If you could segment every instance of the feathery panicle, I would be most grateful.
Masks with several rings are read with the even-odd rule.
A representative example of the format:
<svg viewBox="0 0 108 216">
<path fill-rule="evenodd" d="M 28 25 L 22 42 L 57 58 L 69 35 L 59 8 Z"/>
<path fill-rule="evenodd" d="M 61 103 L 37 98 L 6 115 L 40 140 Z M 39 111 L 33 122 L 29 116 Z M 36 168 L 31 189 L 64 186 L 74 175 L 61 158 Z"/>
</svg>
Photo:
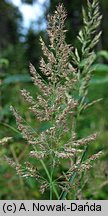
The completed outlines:
<svg viewBox="0 0 108 216">
<path fill-rule="evenodd" d="M 64 29 L 64 22 L 67 16 L 64 8 L 62 4 L 59 4 L 55 11 L 53 16 L 48 16 L 48 27 L 47 31 L 49 36 L 51 46 L 50 44 L 50 46 L 54 51 L 55 49 L 55 47 L 58 46 L 58 47 L 65 42 L 65 34 L 63 34 L 67 31 L 65 30 Z"/>
<path fill-rule="evenodd" d="M 32 79 L 35 85 L 37 85 L 41 91 L 45 96 L 49 96 L 50 92 L 50 88 L 43 83 L 42 80 L 42 79 L 36 71 L 36 70 L 32 64 L 30 62 L 30 72 L 32 76 Z"/>
<path fill-rule="evenodd" d="M 33 98 L 30 94 L 31 93 L 26 90 L 27 89 L 22 89 L 24 90 L 21 90 L 21 94 L 24 98 L 26 102 L 27 102 L 31 105 L 34 105 L 35 103 L 35 102 Z"/>
<path fill-rule="evenodd" d="M 19 130 L 23 136 L 23 138 L 27 140 L 30 145 L 34 140 L 35 143 L 35 139 L 37 138 L 35 138 L 33 129 L 28 126 L 25 126 L 24 124 L 24 120 L 23 119 L 15 109 L 11 106 L 10 109 L 12 112 L 16 120 L 16 124 L 17 124 Z"/>
<path fill-rule="evenodd" d="M 87 10 L 83 8 L 82 10 L 83 18 L 83 27 L 79 32 L 79 33 L 78 37 L 77 37 L 81 44 L 81 47 L 80 52 L 76 47 L 75 52 L 73 51 L 72 50 L 71 55 L 73 64 L 76 66 L 77 73 L 75 75 L 76 78 L 79 83 L 78 91 L 79 93 L 81 106 L 79 110 L 80 113 L 82 111 L 84 106 L 86 106 L 82 103 L 84 103 L 85 94 L 87 94 L 88 90 L 88 86 L 92 76 L 93 72 L 93 68 L 91 67 L 94 62 L 96 58 L 95 51 L 94 53 L 94 48 L 98 42 L 101 35 L 101 32 L 97 33 L 98 28 L 100 24 L 102 17 L 100 14 L 99 9 L 99 1 L 97 0 L 92 0 L 94 1 L 87 0 Z"/>
<path fill-rule="evenodd" d="M 41 159 L 45 157 L 45 153 L 43 151 L 41 152 L 37 151 L 39 152 L 33 151 L 31 151 L 30 154 L 30 156 L 38 159 Z"/>
<path fill-rule="evenodd" d="M 79 138 L 77 131 L 77 126 L 78 118 L 82 110 L 83 110 L 88 106 L 85 102 L 88 91 L 88 85 L 91 78 L 92 72 L 91 66 L 95 59 L 94 47 L 98 41 L 101 33 L 95 35 L 98 26 L 99 26 L 101 18 L 99 11 L 98 1 L 94 0 L 91 4 L 89 0 L 87 2 L 88 10 L 83 9 L 83 20 L 84 26 L 80 32 L 79 31 L 78 39 L 81 43 L 81 48 L 80 52 L 77 48 L 73 49 L 70 45 L 66 44 L 65 38 L 66 36 L 66 31 L 64 25 L 66 17 L 66 13 L 62 4 L 59 4 L 53 16 L 48 16 L 48 34 L 50 43 L 47 47 L 42 38 L 40 40 L 43 52 L 43 56 L 40 61 L 40 71 L 46 76 L 47 82 L 44 81 L 31 63 L 30 66 L 30 72 L 34 83 L 39 89 L 39 95 L 34 99 L 29 92 L 24 89 L 20 91 L 22 95 L 29 104 L 29 109 L 36 117 L 44 129 L 36 130 L 26 123 L 16 110 L 11 106 L 11 110 L 16 119 L 16 122 L 19 130 L 28 143 L 32 145 L 32 151 L 30 148 L 29 156 L 34 158 L 37 161 L 35 170 L 28 162 L 24 167 L 9 160 L 9 164 L 16 167 L 17 173 L 24 177 L 28 177 L 30 176 L 40 180 L 40 189 L 42 193 L 46 190 L 50 190 L 50 197 L 53 191 L 57 199 L 65 199 L 71 186 L 74 187 L 74 180 L 77 175 L 86 170 L 88 170 L 92 167 L 92 163 L 101 156 L 101 152 L 98 153 L 91 156 L 87 159 L 85 159 L 85 155 L 90 143 L 92 143 L 97 138 L 95 133 L 87 137 Z M 62 164 L 60 164 L 61 160 L 66 161 L 66 171 L 61 170 Z M 59 197 L 56 185 L 58 185 L 61 190 L 61 194 Z M 39 170 L 41 170 L 41 176 L 37 170 L 37 165 L 39 165 Z M 55 175 L 56 171 L 58 175 L 56 179 Z"/>
<path fill-rule="evenodd" d="M 42 37 L 40 40 L 44 56 L 45 56 L 48 60 L 47 64 L 43 58 L 42 58 L 40 62 L 40 68 L 45 75 L 48 75 L 48 79 L 52 82 L 55 83 L 60 82 L 60 78 L 64 78 L 65 79 L 71 74 L 72 77 L 72 70 L 70 70 L 69 65 L 69 58 L 72 48 L 71 46 L 66 44 L 65 39 L 66 30 L 64 28 L 64 24 L 66 17 L 66 13 L 62 4 L 61 5 L 59 4 L 53 16 L 48 16 L 48 27 L 47 31 L 49 36 L 50 42 L 50 43 L 49 47 L 47 47 L 42 39 Z"/>
</svg>

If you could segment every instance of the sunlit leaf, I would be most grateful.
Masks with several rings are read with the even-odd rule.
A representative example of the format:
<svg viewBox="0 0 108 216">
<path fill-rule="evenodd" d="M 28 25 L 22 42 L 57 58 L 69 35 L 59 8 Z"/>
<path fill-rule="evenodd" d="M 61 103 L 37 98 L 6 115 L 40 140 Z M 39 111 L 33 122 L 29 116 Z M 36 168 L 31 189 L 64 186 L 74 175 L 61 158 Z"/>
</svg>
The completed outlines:
<svg viewBox="0 0 108 216">
<path fill-rule="evenodd" d="M 23 75 L 17 74 L 19 75 L 12 75 L 4 79 L 3 83 L 1 84 L 4 84 L 8 85 L 12 83 L 21 82 L 31 82 L 31 77 L 28 75 Z"/>
</svg>

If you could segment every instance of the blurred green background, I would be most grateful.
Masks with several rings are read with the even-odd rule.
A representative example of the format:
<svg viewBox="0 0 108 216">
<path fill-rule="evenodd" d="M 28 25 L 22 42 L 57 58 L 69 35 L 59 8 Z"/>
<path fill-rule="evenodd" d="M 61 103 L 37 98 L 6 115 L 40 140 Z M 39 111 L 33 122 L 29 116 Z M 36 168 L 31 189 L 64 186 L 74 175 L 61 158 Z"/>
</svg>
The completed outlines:
<svg viewBox="0 0 108 216">
<path fill-rule="evenodd" d="M 11 1 L 0 0 L 0 138 L 7 136 L 13 137 L 12 141 L 4 147 L 0 146 L 0 199 L 47 199 L 47 194 L 41 195 L 38 189 L 38 183 L 33 179 L 24 179 L 17 176 L 15 171 L 3 160 L 4 155 L 8 155 L 9 157 L 13 157 L 15 161 L 22 161 L 25 155 L 27 155 L 28 149 L 28 145 L 22 138 L 20 134 L 17 130 L 15 120 L 12 115 L 9 108 L 11 104 L 20 110 L 20 111 L 28 123 L 35 124 L 32 117 L 28 111 L 27 106 L 20 94 L 20 89 L 27 88 L 33 95 L 37 90 L 33 85 L 29 73 L 29 61 L 36 67 L 39 73 L 39 60 L 42 53 L 39 41 L 39 37 L 42 36 L 48 45 L 48 39 L 45 28 L 47 21 L 47 15 L 48 13 L 52 14 L 56 6 L 60 2 L 62 2 L 66 8 L 67 14 L 66 28 L 68 29 L 67 38 L 66 37 L 67 43 L 73 44 L 73 46 L 77 46 L 76 36 L 82 25 L 82 14 L 81 16 L 82 5 L 86 5 L 86 0 L 65 0 L 61 1 L 57 0 L 44 1 L 44 2 L 36 0 L 21 0 L 22 4 L 32 5 L 36 3 L 41 5 L 43 12 L 42 16 L 35 20 L 26 30 L 24 29 L 22 15 L 19 8 L 14 5 Z M 108 199 L 108 24 L 108 0 L 100 0 L 100 10 L 103 15 L 102 23 L 100 27 L 103 32 L 100 40 L 96 48 L 97 58 L 95 64 L 96 67 L 94 76 L 90 83 L 89 90 L 88 100 L 103 98 L 102 100 L 84 113 L 80 120 L 78 127 L 78 129 L 80 136 L 84 137 L 90 133 L 99 131 L 99 135 L 97 141 L 91 145 L 91 154 L 97 150 L 104 149 L 104 155 L 101 159 L 90 172 L 83 188 L 81 196 L 82 199 Z"/>
</svg>

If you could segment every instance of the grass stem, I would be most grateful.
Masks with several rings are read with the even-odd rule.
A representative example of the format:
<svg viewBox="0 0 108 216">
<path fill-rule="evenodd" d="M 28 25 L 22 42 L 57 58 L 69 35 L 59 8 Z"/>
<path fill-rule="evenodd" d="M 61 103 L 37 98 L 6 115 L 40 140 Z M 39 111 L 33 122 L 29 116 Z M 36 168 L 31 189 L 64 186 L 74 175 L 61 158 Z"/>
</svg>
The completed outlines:
<svg viewBox="0 0 108 216">
<path fill-rule="evenodd" d="M 65 200 L 68 193 L 69 187 L 68 185 L 68 190 L 62 192 L 59 198 L 59 200 Z M 86 147 L 82 155 L 78 168 L 80 168 L 80 166 L 84 159 L 88 149 L 88 147 Z M 73 182 L 77 175 L 78 174 L 76 170 L 72 175 L 69 180 L 69 183 L 73 183 Z"/>
</svg>

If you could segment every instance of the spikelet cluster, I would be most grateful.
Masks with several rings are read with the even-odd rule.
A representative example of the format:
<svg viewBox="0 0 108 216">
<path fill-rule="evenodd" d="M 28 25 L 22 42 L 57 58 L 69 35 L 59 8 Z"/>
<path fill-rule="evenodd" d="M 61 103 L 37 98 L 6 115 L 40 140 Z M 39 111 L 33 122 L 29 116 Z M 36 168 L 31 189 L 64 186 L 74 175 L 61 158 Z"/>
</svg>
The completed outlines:
<svg viewBox="0 0 108 216">
<path fill-rule="evenodd" d="M 6 138 L 2 138 L 0 141 L 0 145 L 5 145 L 7 143 L 9 143 L 7 142 L 12 140 L 12 137 L 4 137 Z"/>
<path fill-rule="evenodd" d="M 46 190 L 50 188 L 59 199 L 56 190 L 58 188 L 57 183 L 62 192 L 67 190 L 67 194 L 72 185 L 71 181 L 73 174 L 87 170 L 92 167 L 92 162 L 96 160 L 102 153 L 97 153 L 85 160 L 84 155 L 88 146 L 96 139 L 96 133 L 90 135 L 90 136 L 78 139 L 78 135 L 76 129 L 77 118 L 81 111 L 88 104 L 85 104 L 85 98 L 87 94 L 87 89 L 88 83 L 91 77 L 91 66 L 95 58 L 95 54 L 93 50 L 94 47 L 98 41 L 100 34 L 94 36 L 96 30 L 100 23 L 101 17 L 99 13 L 98 1 L 94 0 L 92 4 L 88 1 L 88 13 L 83 8 L 83 14 L 84 28 L 79 33 L 78 38 L 82 46 L 80 54 L 76 48 L 74 51 L 72 46 L 67 44 L 65 40 L 66 32 L 64 25 L 66 14 L 65 10 L 62 4 L 59 4 L 53 16 L 48 16 L 48 27 L 47 31 L 50 43 L 48 48 L 42 38 L 40 40 L 43 52 L 43 56 L 40 61 L 40 70 L 46 77 L 47 82 L 39 75 L 33 65 L 30 63 L 30 71 L 34 84 L 38 87 L 40 94 L 34 98 L 31 95 L 26 89 L 21 90 L 22 95 L 29 106 L 29 110 L 33 113 L 35 118 L 39 121 L 41 125 L 46 123 L 49 126 L 42 131 L 36 130 L 25 124 L 23 119 L 17 110 L 11 106 L 11 110 L 16 119 L 17 126 L 23 137 L 32 147 L 32 149 L 29 154 L 29 157 L 32 157 L 37 160 L 35 170 L 31 164 L 26 162 L 23 169 L 22 165 L 15 164 L 9 160 L 9 163 L 16 167 L 17 173 L 24 177 L 30 176 L 39 179 L 41 184 L 40 189 L 42 193 Z M 63 160 L 66 164 L 66 173 L 61 169 Z M 38 162 L 42 166 L 40 174 L 37 166 Z M 54 177 L 56 172 L 59 172 L 58 177 Z M 66 193 L 61 196 L 65 198 Z M 82 64 L 82 68 L 78 67 Z M 42 174 L 42 169 L 44 170 L 43 175 Z"/>
</svg>

